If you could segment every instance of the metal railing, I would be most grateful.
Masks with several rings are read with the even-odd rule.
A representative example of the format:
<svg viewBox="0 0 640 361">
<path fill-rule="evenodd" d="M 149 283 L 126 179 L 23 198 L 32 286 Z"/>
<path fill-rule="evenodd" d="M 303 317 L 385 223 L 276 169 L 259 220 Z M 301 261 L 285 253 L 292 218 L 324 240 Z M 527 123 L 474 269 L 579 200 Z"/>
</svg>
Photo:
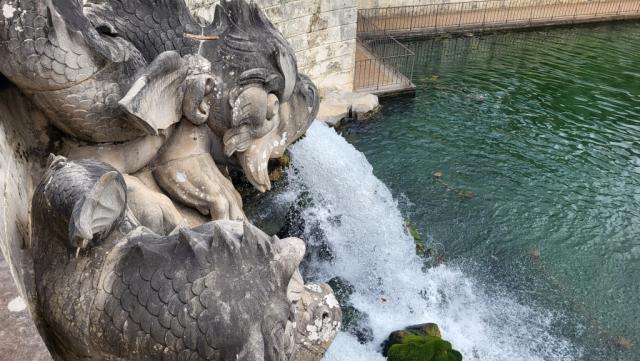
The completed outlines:
<svg viewBox="0 0 640 361">
<path fill-rule="evenodd" d="M 570 24 L 584 22 L 630 18 L 640 18 L 640 0 L 593 0 L 587 1 L 565 0 L 482 0 L 474 1 L 368 9 L 358 10 L 359 17 L 368 21 L 358 21 L 358 34 L 375 34 L 382 31 L 387 34 L 400 35 L 422 34 L 506 28 L 519 28 L 557 24 Z"/>
<path fill-rule="evenodd" d="M 377 91 L 394 88 L 399 91 L 413 86 L 411 82 L 415 60 L 415 53 L 410 49 L 382 30 L 377 28 L 375 24 L 367 24 L 369 20 L 358 15 L 358 24 L 365 24 L 379 35 L 371 38 L 357 36 L 358 49 L 356 57 L 354 87 L 357 90 Z"/>
</svg>

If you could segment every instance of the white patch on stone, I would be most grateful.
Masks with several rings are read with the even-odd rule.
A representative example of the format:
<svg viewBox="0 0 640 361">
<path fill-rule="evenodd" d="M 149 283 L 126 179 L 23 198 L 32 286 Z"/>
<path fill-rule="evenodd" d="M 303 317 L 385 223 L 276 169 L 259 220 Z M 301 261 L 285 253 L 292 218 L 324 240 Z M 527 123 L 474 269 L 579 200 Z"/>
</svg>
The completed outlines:
<svg viewBox="0 0 640 361">
<path fill-rule="evenodd" d="M 15 298 L 9 302 L 8 306 L 8 310 L 11 312 L 15 312 L 15 313 L 24 311 L 26 308 L 26 304 L 22 297 L 17 297 Z"/>
<path fill-rule="evenodd" d="M 5 4 L 4 6 L 3 4 L 2 10 L 3 16 L 7 19 L 11 19 L 16 11 L 16 8 L 9 4 Z"/>
<path fill-rule="evenodd" d="M 305 285 L 305 288 L 313 292 L 320 293 L 322 291 L 319 285 L 315 284 L 309 284 Z"/>
<path fill-rule="evenodd" d="M 183 172 L 178 171 L 177 173 L 176 171 L 176 176 L 175 178 L 177 183 L 183 183 L 187 181 L 187 177 L 185 173 Z"/>
<path fill-rule="evenodd" d="M 332 309 L 338 307 L 339 307 L 339 303 L 335 297 L 334 294 L 329 294 L 324 297 L 324 301 L 327 306 Z"/>
<path fill-rule="evenodd" d="M 308 339 L 311 341 L 315 341 L 319 339 L 319 335 L 316 326 L 312 325 L 308 325 L 307 324 L 306 329 L 308 333 Z"/>
</svg>

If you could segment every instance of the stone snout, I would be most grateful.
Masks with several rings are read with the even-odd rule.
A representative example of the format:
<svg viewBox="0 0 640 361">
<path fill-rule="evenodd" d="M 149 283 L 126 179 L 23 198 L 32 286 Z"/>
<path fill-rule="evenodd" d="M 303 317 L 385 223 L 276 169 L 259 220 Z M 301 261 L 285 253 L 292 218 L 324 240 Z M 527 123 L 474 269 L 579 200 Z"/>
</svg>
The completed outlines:
<svg viewBox="0 0 640 361">
<path fill-rule="evenodd" d="M 340 306 L 331 288 L 326 284 L 306 284 L 299 300 L 297 304 L 295 338 L 298 348 L 292 359 L 294 361 L 320 361 L 327 350 L 341 327 L 342 313 Z"/>
</svg>

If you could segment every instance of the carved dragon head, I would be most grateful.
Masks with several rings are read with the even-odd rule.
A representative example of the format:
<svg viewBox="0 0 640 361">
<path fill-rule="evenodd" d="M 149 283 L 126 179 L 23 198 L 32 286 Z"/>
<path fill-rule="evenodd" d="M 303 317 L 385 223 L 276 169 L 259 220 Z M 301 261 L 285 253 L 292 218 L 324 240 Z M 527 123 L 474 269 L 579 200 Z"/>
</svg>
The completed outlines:
<svg viewBox="0 0 640 361">
<path fill-rule="evenodd" d="M 255 3 L 243 0 L 223 1 L 216 7 L 214 22 L 206 26 L 196 26 L 182 0 L 171 6 L 167 0 L 157 0 L 157 4 L 136 0 L 117 0 L 107 1 L 93 0 L 88 12 L 95 26 L 113 28 L 113 32 L 128 38 L 152 64 L 138 78 L 120 103 L 135 120 L 140 120 L 140 127 L 153 133 L 176 122 L 183 116 L 197 124 L 207 123 L 223 144 L 223 152 L 228 157 L 236 156 L 250 182 L 261 192 L 270 189 L 267 165 L 269 159 L 280 157 L 284 152 L 285 148 L 303 135 L 317 114 L 319 103 L 318 91 L 311 80 L 298 72 L 295 54 L 292 48 Z M 157 46 L 151 41 L 146 41 L 147 33 L 129 35 L 129 18 L 136 20 L 138 16 L 146 21 L 140 21 L 139 27 L 145 29 L 147 20 L 151 24 L 175 23 L 183 33 L 164 32 L 177 37 L 166 46 Z M 173 41 L 183 45 L 170 53 L 160 49 L 171 50 Z M 130 15 L 128 8 L 137 9 Z M 148 32 L 153 33 L 155 28 L 149 28 Z"/>
<path fill-rule="evenodd" d="M 270 189 L 267 165 L 269 158 L 281 157 L 286 147 L 304 134 L 317 114 L 320 101 L 315 85 L 305 76 L 298 73 L 295 54 L 287 42 L 266 17 L 256 4 L 240 1 L 223 1 L 216 9 L 216 26 L 221 38 L 217 41 L 204 44 L 201 54 L 212 62 L 213 73 L 217 78 L 209 124 L 213 131 L 223 139 L 225 154 L 229 157 L 236 154 L 248 179 L 258 190 L 263 191 Z"/>
</svg>

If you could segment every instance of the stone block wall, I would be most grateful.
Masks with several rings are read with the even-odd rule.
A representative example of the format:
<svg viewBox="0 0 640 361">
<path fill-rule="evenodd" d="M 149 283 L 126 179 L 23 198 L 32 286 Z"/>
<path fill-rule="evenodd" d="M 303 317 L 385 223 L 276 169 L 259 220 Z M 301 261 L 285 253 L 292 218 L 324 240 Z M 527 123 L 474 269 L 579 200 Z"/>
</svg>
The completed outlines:
<svg viewBox="0 0 640 361">
<path fill-rule="evenodd" d="M 272 22 L 291 44 L 296 53 L 299 70 L 310 77 L 322 91 L 332 89 L 351 90 L 353 85 L 356 42 L 357 0 L 256 0 Z M 186 0 L 195 14 L 207 20 L 212 20 L 217 0 Z"/>
</svg>

